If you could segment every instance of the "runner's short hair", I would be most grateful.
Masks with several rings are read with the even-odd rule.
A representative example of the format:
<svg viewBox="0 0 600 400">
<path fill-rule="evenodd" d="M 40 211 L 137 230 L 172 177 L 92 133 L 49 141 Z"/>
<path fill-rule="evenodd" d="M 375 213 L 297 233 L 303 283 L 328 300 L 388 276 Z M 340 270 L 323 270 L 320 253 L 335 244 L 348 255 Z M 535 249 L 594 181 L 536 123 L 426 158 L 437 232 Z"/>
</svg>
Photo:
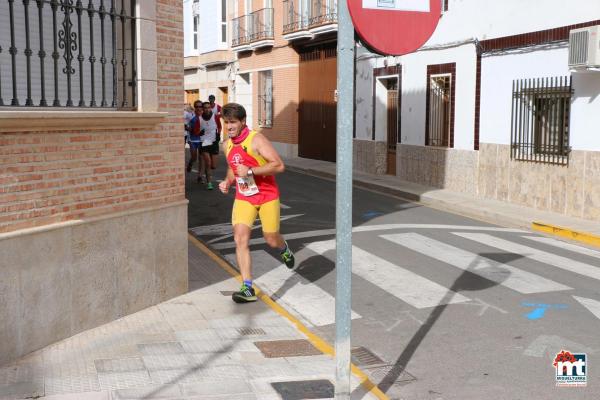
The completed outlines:
<svg viewBox="0 0 600 400">
<path fill-rule="evenodd" d="M 196 105 L 203 106 L 203 102 L 200 100 L 195 100 L 193 104 L 194 108 L 198 106 Z"/>
<path fill-rule="evenodd" d="M 237 103 L 229 103 L 222 107 L 221 111 L 222 117 L 226 119 L 228 118 L 232 118 L 240 120 L 240 121 L 246 118 L 246 112 L 245 108 L 241 105 Z"/>
</svg>

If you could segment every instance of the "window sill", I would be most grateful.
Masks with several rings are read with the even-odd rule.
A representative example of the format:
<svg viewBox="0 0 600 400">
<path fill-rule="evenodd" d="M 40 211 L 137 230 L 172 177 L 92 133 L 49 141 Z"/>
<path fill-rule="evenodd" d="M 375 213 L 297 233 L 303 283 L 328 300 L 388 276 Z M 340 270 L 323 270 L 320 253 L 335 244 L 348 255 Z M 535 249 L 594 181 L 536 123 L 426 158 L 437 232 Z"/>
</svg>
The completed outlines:
<svg viewBox="0 0 600 400">
<path fill-rule="evenodd" d="M 158 125 L 167 117 L 169 113 L 158 112 L 116 111 L 78 111 L 32 110 L 4 111 L 0 110 L 0 132 L 44 131 L 82 129 L 152 127 Z"/>
</svg>

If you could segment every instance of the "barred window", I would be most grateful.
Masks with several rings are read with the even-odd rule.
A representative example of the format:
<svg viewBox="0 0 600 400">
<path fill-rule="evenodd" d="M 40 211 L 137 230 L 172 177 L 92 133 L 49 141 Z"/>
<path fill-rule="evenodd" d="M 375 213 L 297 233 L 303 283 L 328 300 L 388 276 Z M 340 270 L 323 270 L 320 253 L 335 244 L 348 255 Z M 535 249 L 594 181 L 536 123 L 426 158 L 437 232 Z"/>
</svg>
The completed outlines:
<svg viewBox="0 0 600 400">
<path fill-rule="evenodd" d="M 195 15 L 193 18 L 193 46 L 194 50 L 197 50 L 198 48 L 198 38 L 199 24 L 199 20 L 200 20 L 198 15 Z"/>
<path fill-rule="evenodd" d="M 426 145 L 430 146 L 449 147 L 450 142 L 452 99 L 452 78 L 451 74 L 441 74 L 439 75 L 431 75 L 429 83 L 428 132 Z"/>
<path fill-rule="evenodd" d="M 227 0 L 222 0 L 221 5 L 221 42 L 226 43 L 227 41 Z"/>
<path fill-rule="evenodd" d="M 259 104 L 258 123 L 260 127 L 272 127 L 273 107 L 273 93 L 272 70 L 259 72 L 259 83 L 258 106 Z"/>
<path fill-rule="evenodd" d="M 558 164 L 567 164 L 570 150 L 569 141 L 569 131 L 570 109 L 572 91 L 570 77 L 552 77 L 545 78 L 518 80 L 513 81 L 512 121 L 511 136 L 511 158 L 519 160 L 533 161 Z"/>
<path fill-rule="evenodd" d="M 78 107 L 136 109 L 136 68 L 136 24 L 135 20 L 136 0 L 66 0 L 4 1 L 0 2 L 0 106 L 55 107 Z"/>
</svg>

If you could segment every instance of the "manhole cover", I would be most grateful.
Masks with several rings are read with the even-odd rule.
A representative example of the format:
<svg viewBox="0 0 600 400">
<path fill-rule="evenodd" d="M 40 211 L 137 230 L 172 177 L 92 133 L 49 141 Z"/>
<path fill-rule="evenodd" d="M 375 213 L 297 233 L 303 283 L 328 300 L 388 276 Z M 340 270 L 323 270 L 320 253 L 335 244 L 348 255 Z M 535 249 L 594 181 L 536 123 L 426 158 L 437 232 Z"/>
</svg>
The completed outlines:
<svg viewBox="0 0 600 400">
<path fill-rule="evenodd" d="M 360 367 L 367 366 L 372 366 L 377 365 L 384 364 L 383 360 L 366 348 L 361 346 L 362 347 L 354 347 L 351 351 L 352 362 L 356 365 Z"/>
<path fill-rule="evenodd" d="M 266 332 L 261 328 L 242 327 L 237 329 L 240 334 L 240 335 L 244 336 L 261 335 L 266 335 Z"/>
<path fill-rule="evenodd" d="M 320 355 L 322 353 L 317 349 L 307 340 L 299 339 L 301 340 L 287 340 L 265 341 L 253 342 L 256 346 L 263 354 L 267 358 L 289 357 L 300 356 Z"/>
<path fill-rule="evenodd" d="M 334 397 L 334 385 L 328 380 L 310 380 L 308 381 L 299 381 L 277 382 L 270 383 L 273 387 L 280 395 L 282 399 L 289 400 L 316 399 L 329 399 Z"/>
<path fill-rule="evenodd" d="M 417 378 L 406 371 L 403 366 L 388 365 L 383 365 L 383 366 L 363 368 L 364 372 L 368 374 L 372 381 L 376 383 L 380 387 L 391 387 L 389 386 L 400 387 L 406 385 L 416 380 Z"/>
</svg>

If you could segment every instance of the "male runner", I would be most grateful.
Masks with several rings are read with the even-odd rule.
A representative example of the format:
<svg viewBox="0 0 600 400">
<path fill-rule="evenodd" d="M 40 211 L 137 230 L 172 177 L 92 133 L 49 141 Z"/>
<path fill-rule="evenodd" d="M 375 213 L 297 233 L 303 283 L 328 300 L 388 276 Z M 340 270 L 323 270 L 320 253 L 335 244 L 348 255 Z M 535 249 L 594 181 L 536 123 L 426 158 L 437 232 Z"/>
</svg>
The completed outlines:
<svg viewBox="0 0 600 400">
<path fill-rule="evenodd" d="M 217 135 L 216 133 L 217 142 L 220 143 L 221 141 L 221 136 L 222 128 L 221 119 L 222 107 L 215 102 L 215 96 L 211 94 L 208 99 L 209 99 L 209 103 L 217 125 Z M 216 170 L 218 158 L 218 146 L 216 153 L 211 153 L 212 168 Z"/>
<path fill-rule="evenodd" d="M 199 118 L 200 124 L 200 128 L 204 135 L 202 138 L 202 142 L 199 151 L 202 158 L 202 165 L 200 171 L 199 176 L 206 176 L 207 189 L 211 191 L 214 187 L 212 181 L 212 170 L 217 167 L 213 164 L 213 156 L 218 155 L 219 143 L 217 140 L 217 125 L 209 103 L 210 102 L 203 102 L 203 113 Z"/>
<path fill-rule="evenodd" d="M 191 172 L 193 164 L 197 159 L 199 164 L 198 169 L 199 173 L 197 178 L 197 182 L 200 183 L 202 179 L 200 171 L 202 171 L 202 160 L 199 149 L 200 149 L 202 142 L 202 137 L 204 133 L 201 128 L 200 119 L 203 112 L 203 102 L 197 99 L 194 103 L 194 110 L 195 114 L 189 122 L 187 129 L 189 133 L 188 137 L 188 141 L 190 148 L 190 159 L 186 167 L 187 172 Z"/>
<path fill-rule="evenodd" d="M 243 106 L 235 103 L 228 103 L 222 110 L 225 131 L 229 139 L 223 143 L 228 165 L 227 177 L 218 185 L 221 191 L 226 194 L 232 184 L 236 183 L 236 197 L 233 205 L 232 219 L 237 261 L 243 280 L 240 290 L 232 295 L 232 299 L 239 304 L 258 300 L 252 285 L 252 271 L 249 244 L 253 224 L 258 214 L 261 221 L 264 239 L 269 246 L 279 250 L 281 258 L 289 269 L 293 269 L 295 262 L 294 256 L 279 231 L 280 217 L 279 191 L 273 175 L 283 172 L 285 168 L 282 160 L 268 139 L 261 134 L 250 130 L 246 125 L 246 112 Z"/>
</svg>

